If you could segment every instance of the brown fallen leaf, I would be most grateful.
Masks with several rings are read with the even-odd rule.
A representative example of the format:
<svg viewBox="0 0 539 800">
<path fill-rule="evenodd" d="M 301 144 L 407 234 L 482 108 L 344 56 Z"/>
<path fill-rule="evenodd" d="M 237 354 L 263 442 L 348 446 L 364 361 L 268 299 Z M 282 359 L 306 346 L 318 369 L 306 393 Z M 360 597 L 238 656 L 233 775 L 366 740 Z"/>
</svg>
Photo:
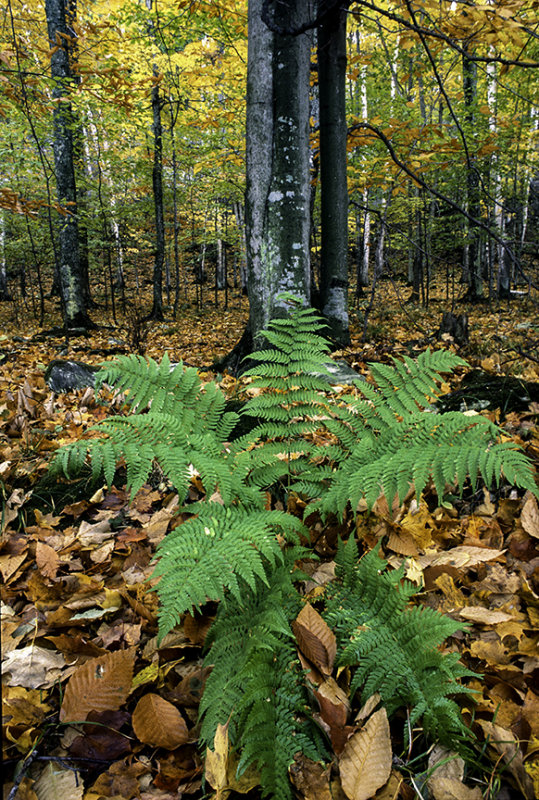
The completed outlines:
<svg viewBox="0 0 539 800">
<path fill-rule="evenodd" d="M 36 545 L 36 563 L 39 570 L 43 576 L 52 579 L 56 578 L 57 572 L 60 565 L 60 560 L 57 552 L 50 546 L 42 542 L 38 541 Z"/>
<path fill-rule="evenodd" d="M 457 754 L 440 745 L 436 745 L 430 754 L 428 763 L 430 776 L 427 781 L 428 788 L 435 800 L 481 800 L 482 795 L 479 787 L 469 788 L 463 782 L 465 763 L 463 759 Z"/>
<path fill-rule="evenodd" d="M 324 675 L 331 675 L 336 654 L 336 637 L 320 614 L 312 607 L 310 603 L 306 603 L 292 624 L 292 628 L 301 651 Z"/>
<path fill-rule="evenodd" d="M 116 651 L 88 661 L 75 671 L 68 682 L 60 711 L 60 721 L 65 722 L 84 721 L 91 710 L 98 711 L 117 710 L 126 700 L 130 692 L 133 675 L 135 652 L 134 648 Z"/>
<path fill-rule="evenodd" d="M 33 788 L 39 800 L 57 800 L 61 797 L 64 800 L 82 800 L 84 789 L 83 783 L 78 773 L 69 767 L 69 769 L 53 763 L 49 763 L 44 768 L 34 784 Z"/>
<path fill-rule="evenodd" d="M 467 606 L 458 610 L 458 613 L 460 617 L 473 622 L 488 625 L 495 625 L 499 623 L 507 622 L 513 619 L 511 615 L 502 611 L 492 609 L 488 609 L 482 606 Z"/>
<path fill-rule="evenodd" d="M 132 715 L 132 724 L 134 732 L 141 742 L 169 750 L 173 750 L 188 741 L 189 735 L 184 718 L 174 705 L 158 695 L 153 693 L 148 693 L 139 700 Z"/>
<path fill-rule="evenodd" d="M 519 747 L 519 743 L 512 732 L 505 729 L 487 720 L 479 719 L 478 722 L 482 728 L 488 742 L 501 757 L 507 766 L 508 770 L 514 778 L 516 782 L 524 800 L 535 800 L 535 794 L 532 780 L 524 768 L 522 752 Z"/>
<path fill-rule="evenodd" d="M 290 768 L 290 774 L 292 782 L 297 791 L 301 793 L 303 800 L 333 800 L 333 795 L 330 786 L 330 780 L 331 766 L 324 767 L 322 764 L 313 761 L 302 754 L 299 754 Z"/>
<path fill-rule="evenodd" d="M 523 506 L 520 520 L 523 528 L 531 537 L 539 538 L 539 507 L 536 498 L 532 495 L 530 495 Z"/>
<path fill-rule="evenodd" d="M 351 737 L 346 744 L 339 760 L 339 765 L 342 787 L 349 800 L 370 800 L 376 791 L 386 784 L 391 773 L 392 753 L 389 724 L 385 708 L 381 708 L 370 717 L 365 726 Z"/>
</svg>

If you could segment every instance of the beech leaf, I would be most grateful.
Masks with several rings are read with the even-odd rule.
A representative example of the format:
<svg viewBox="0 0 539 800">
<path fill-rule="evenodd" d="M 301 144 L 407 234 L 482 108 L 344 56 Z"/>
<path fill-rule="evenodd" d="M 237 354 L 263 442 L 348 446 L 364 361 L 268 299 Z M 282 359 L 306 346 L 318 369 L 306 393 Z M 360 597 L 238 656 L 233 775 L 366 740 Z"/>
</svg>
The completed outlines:
<svg viewBox="0 0 539 800">
<path fill-rule="evenodd" d="M 372 715 L 363 728 L 354 734 L 346 744 L 339 762 L 339 767 L 342 787 L 349 800 L 370 800 L 376 791 L 387 783 L 391 772 L 392 753 L 389 724 L 385 708 L 381 708 Z"/>
<path fill-rule="evenodd" d="M 311 662 L 326 676 L 331 674 L 336 654 L 336 636 L 321 616 L 310 604 L 306 603 L 291 626 L 293 630 L 300 649 L 307 659 Z"/>
<path fill-rule="evenodd" d="M 137 704 L 133 713 L 132 720 L 133 731 L 141 742 L 169 750 L 173 750 L 187 742 L 189 737 L 185 721 L 181 714 L 174 705 L 153 692 L 143 696 Z"/>
<path fill-rule="evenodd" d="M 117 710 L 126 700 L 131 689 L 135 655 L 134 648 L 114 652 L 89 660 L 74 672 L 67 684 L 63 702 L 60 711 L 60 720 L 64 722 L 85 721 L 91 710 L 98 712 L 110 710 Z"/>
</svg>

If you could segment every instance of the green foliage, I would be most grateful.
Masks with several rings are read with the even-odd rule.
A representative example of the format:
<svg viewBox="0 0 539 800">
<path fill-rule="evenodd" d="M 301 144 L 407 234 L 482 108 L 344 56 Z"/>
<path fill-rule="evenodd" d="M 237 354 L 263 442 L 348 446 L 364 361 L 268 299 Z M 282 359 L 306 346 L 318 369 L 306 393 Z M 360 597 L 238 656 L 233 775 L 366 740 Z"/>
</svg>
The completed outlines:
<svg viewBox="0 0 539 800">
<path fill-rule="evenodd" d="M 311 718 L 305 681 L 296 656 L 291 624 L 302 604 L 294 584 L 296 560 L 314 555 L 298 544 L 309 537 L 302 521 L 284 511 L 268 510 L 265 490 L 279 485 L 302 492 L 324 512 L 341 512 L 364 496 L 371 507 L 382 490 L 390 500 L 403 497 L 413 483 L 418 497 L 431 479 L 440 496 L 448 485 L 482 477 L 488 485 L 504 478 L 537 494 L 532 469 L 522 452 L 510 442 L 500 442 L 501 431 L 484 418 L 457 413 L 437 414 L 431 406 L 443 373 L 465 363 L 450 353 L 436 351 L 389 365 L 370 365 L 376 385 L 358 380 L 360 398 L 347 404 L 336 402 L 325 378 L 328 347 L 319 332 L 322 323 L 312 310 L 294 306 L 289 318 L 272 321 L 265 336 L 269 346 L 251 356 L 258 364 L 248 372 L 256 392 L 243 411 L 261 421 L 253 431 L 230 445 L 225 442 L 239 417 L 225 412 L 225 397 L 214 384 L 203 386 L 195 370 L 132 355 L 105 365 L 100 377 L 126 394 L 132 413 L 106 419 L 92 429 L 100 438 L 89 438 L 58 451 L 52 469 L 70 475 L 90 458 L 94 476 L 102 473 L 110 484 L 119 465 L 125 464 L 128 484 L 135 493 L 157 462 L 185 503 L 192 474 L 201 476 L 207 499 L 183 506 L 183 521 L 162 541 L 157 553 L 160 637 L 170 631 L 187 611 L 198 610 L 209 601 L 219 601 L 217 616 L 207 640 L 206 664 L 213 666 L 201 704 L 201 740 L 211 746 L 218 723 L 228 722 L 232 743 L 240 753 L 240 771 L 255 763 L 259 769 L 264 793 L 279 800 L 291 797 L 287 771 L 298 751 L 317 759 L 323 757 L 323 742 Z M 373 552 L 358 562 L 354 540 L 339 549 L 337 576 L 327 591 L 326 619 L 337 635 L 339 663 L 351 667 L 353 692 L 361 690 L 363 700 L 378 691 L 389 713 L 408 708 L 411 727 L 421 720 L 429 737 L 445 741 L 466 735 L 453 695 L 464 691 L 458 679 L 470 674 L 452 653 L 444 655 L 440 646 L 459 626 L 452 619 L 410 604 L 414 589 Z"/>
<path fill-rule="evenodd" d="M 476 485 L 478 477 L 482 477 L 487 486 L 498 485 L 502 475 L 511 483 L 536 493 L 537 489 L 532 466 L 522 452 L 513 442 L 500 442 L 502 431 L 487 419 L 478 415 L 472 416 L 460 412 L 436 413 L 430 403 L 438 391 L 441 374 L 467 362 L 444 350 L 419 355 L 416 361 L 406 357 L 402 363 L 394 359 L 394 366 L 372 363 L 369 368 L 379 387 L 364 383 L 356 385 L 363 398 L 350 404 L 349 410 L 356 415 L 363 425 L 356 442 L 333 476 L 332 484 L 320 503 L 323 510 L 342 512 L 349 502 L 354 509 L 364 496 L 370 509 L 382 491 L 391 504 L 396 494 L 400 502 L 414 484 L 417 499 L 431 479 L 439 498 L 443 497 L 446 484 L 455 484 L 462 489 L 467 477 Z"/>
<path fill-rule="evenodd" d="M 201 739 L 211 747 L 218 723 L 230 719 L 229 734 L 233 745 L 241 746 L 242 752 L 238 769 L 239 773 L 254 763 L 259 768 L 264 793 L 276 798 L 292 798 L 287 771 L 299 751 L 317 760 L 326 756 L 321 735 L 310 718 L 308 693 L 296 653 L 290 622 L 299 612 L 300 601 L 291 578 L 294 559 L 302 553 L 294 548 L 286 552 L 283 563 L 272 573 L 267 584 L 259 580 L 254 591 L 240 599 L 229 597 L 220 604 L 217 618 L 208 635 L 209 648 L 205 663 L 214 667 L 207 680 L 200 710 L 202 716 Z"/>
<path fill-rule="evenodd" d="M 236 494 L 242 479 L 224 453 L 223 444 L 239 417 L 233 413 L 224 413 L 225 397 L 214 383 L 203 386 L 195 368 L 184 368 L 181 362 L 172 368 L 166 353 L 160 364 L 136 355 L 122 356 L 113 363 L 106 363 L 96 378 L 97 382 L 107 382 L 120 391 L 126 391 L 126 401 L 132 408 L 131 415 L 110 417 L 93 426 L 90 431 L 100 434 L 100 438 L 83 439 L 59 450 L 51 465 L 52 473 L 76 474 L 89 456 L 91 461 L 93 478 L 103 474 L 108 484 L 112 484 L 117 468 L 122 461 L 127 467 L 127 485 L 134 495 L 147 479 L 156 461 L 184 501 L 194 469 L 199 474 L 206 490 L 211 493 L 218 488 L 224 501 L 229 503 Z"/>
<path fill-rule="evenodd" d="M 403 581 L 404 565 L 399 570 L 389 571 L 387 563 L 372 550 L 358 562 L 356 542 L 351 537 L 346 545 L 340 543 L 336 564 L 336 579 L 330 586 L 325 618 L 336 634 L 338 643 L 337 664 L 352 666 L 351 693 L 361 689 L 363 703 L 377 691 L 389 715 L 402 706 L 410 710 L 410 729 L 422 717 L 424 730 L 428 737 L 455 747 L 456 740 L 469 737 L 469 732 L 462 722 L 459 707 L 449 696 L 469 691 L 458 683 L 459 679 L 473 674 L 458 661 L 458 653 L 443 653 L 439 648 L 445 639 L 465 626 L 426 606 L 410 606 L 410 598 L 417 590 L 409 581 Z"/>
<path fill-rule="evenodd" d="M 180 621 L 181 614 L 203 605 L 207 600 L 224 600 L 229 594 L 238 601 L 257 589 L 258 580 L 268 585 L 270 574 L 282 563 L 283 553 L 277 535 L 288 541 L 297 542 L 301 531 L 306 532 L 301 522 L 296 518 L 278 511 L 271 511 L 234 505 L 226 507 L 219 503 L 201 502 L 186 507 L 195 515 L 173 530 L 160 545 L 157 552 L 158 562 L 155 573 L 160 579 L 157 589 L 161 601 L 160 630 L 161 637 Z"/>
</svg>

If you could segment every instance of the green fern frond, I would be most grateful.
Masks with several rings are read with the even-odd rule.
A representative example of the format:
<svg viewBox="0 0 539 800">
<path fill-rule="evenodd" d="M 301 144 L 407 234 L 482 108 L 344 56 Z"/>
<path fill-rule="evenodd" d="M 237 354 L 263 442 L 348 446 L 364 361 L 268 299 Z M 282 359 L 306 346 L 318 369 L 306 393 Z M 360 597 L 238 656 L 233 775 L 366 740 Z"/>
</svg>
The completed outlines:
<svg viewBox="0 0 539 800">
<path fill-rule="evenodd" d="M 179 622 L 182 614 L 191 609 L 200 607 L 210 600 L 222 600 L 230 592 L 239 602 L 245 591 L 254 590 L 257 578 L 267 583 L 267 572 L 282 562 L 282 550 L 277 536 L 296 543 L 301 533 L 307 533 L 297 518 L 279 511 L 254 510 L 236 506 L 225 507 L 218 503 L 203 502 L 190 505 L 187 509 L 196 514 L 171 531 L 157 549 L 155 575 L 160 578 L 156 589 L 161 602 L 159 629 L 161 638 Z"/>
<path fill-rule="evenodd" d="M 409 582 L 402 582 L 403 570 L 388 571 L 386 562 L 372 550 L 358 562 L 356 542 L 351 538 L 345 546 L 340 545 L 336 563 L 336 581 L 330 586 L 325 619 L 336 633 L 338 642 L 338 663 L 352 667 L 351 694 L 361 689 L 362 703 L 378 691 L 389 715 L 401 707 L 410 707 L 413 723 L 422 718 L 425 733 L 439 741 L 454 744 L 454 737 L 467 737 L 469 733 L 462 721 L 458 706 L 449 696 L 470 692 L 458 682 L 461 678 L 473 674 L 464 667 L 453 654 L 445 654 L 439 649 L 445 639 L 465 626 L 429 608 L 409 606 L 409 601 L 415 590 Z"/>
</svg>

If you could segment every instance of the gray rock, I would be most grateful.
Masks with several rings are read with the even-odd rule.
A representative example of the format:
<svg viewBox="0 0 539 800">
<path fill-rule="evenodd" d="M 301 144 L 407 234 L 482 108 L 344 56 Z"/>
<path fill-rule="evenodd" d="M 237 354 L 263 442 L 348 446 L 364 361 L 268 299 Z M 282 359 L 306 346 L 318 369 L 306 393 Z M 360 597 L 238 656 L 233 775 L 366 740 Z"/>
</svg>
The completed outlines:
<svg viewBox="0 0 539 800">
<path fill-rule="evenodd" d="M 325 380 L 330 384 L 335 385 L 349 385 L 353 384 L 357 381 L 363 381 L 366 379 L 354 370 L 343 360 L 332 361 L 327 362 L 325 366 L 330 374 L 328 375 L 316 373 L 317 376 Z"/>
<path fill-rule="evenodd" d="M 45 373 L 45 380 L 50 389 L 56 393 L 66 392 L 80 389 L 86 387 L 95 385 L 95 375 L 99 368 L 76 361 L 68 360 L 54 359 L 48 366 Z"/>
</svg>

